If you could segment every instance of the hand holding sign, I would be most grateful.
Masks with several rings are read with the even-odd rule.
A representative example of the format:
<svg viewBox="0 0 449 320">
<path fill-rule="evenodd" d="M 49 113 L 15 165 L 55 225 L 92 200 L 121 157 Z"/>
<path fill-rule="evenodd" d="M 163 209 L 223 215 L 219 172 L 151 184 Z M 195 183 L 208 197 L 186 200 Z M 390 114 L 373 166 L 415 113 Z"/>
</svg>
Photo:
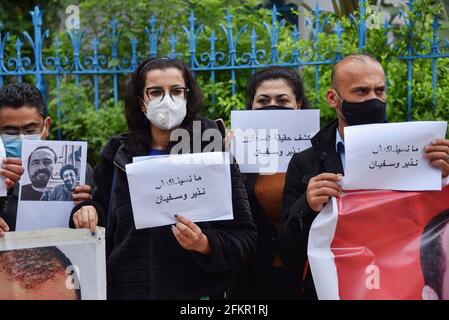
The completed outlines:
<svg viewBox="0 0 449 320">
<path fill-rule="evenodd" d="M 75 226 L 78 229 L 87 228 L 85 229 L 90 229 L 90 231 L 94 232 L 96 231 L 96 227 L 98 223 L 98 214 L 94 206 L 84 206 L 75 212 L 75 213 L 72 218 Z"/>
<path fill-rule="evenodd" d="M 4 158 L 2 161 L 2 168 L 0 172 L 0 174 L 6 178 L 5 181 L 6 187 L 9 189 L 13 188 L 15 184 L 19 181 L 24 172 L 24 169 L 22 165 L 22 160 L 19 158 Z"/>
<path fill-rule="evenodd" d="M 0 220 L 0 238 L 4 236 L 5 234 L 5 233 L 9 231 L 9 227 L 6 223 L 1 217 Z"/>
<path fill-rule="evenodd" d="M 425 152 L 424 157 L 430 160 L 430 165 L 437 167 L 439 167 L 442 173 L 442 178 L 445 178 L 449 176 L 449 140 L 445 139 L 437 139 L 433 141 L 432 140 L 432 144 L 424 148 Z"/>
<path fill-rule="evenodd" d="M 338 183 L 342 178 L 342 174 L 323 173 L 310 179 L 307 189 L 307 202 L 309 206 L 312 210 L 316 212 L 320 212 L 325 204 L 329 201 L 330 197 L 338 197 L 341 191 L 341 187 Z"/>
</svg>

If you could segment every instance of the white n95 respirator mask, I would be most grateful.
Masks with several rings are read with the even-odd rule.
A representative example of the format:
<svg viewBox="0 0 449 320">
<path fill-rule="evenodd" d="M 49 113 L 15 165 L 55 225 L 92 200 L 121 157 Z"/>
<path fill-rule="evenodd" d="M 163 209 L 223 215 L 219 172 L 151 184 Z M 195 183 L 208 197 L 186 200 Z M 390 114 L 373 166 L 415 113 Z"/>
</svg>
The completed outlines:
<svg viewBox="0 0 449 320">
<path fill-rule="evenodd" d="M 170 130 L 176 127 L 181 124 L 184 119 L 186 115 L 186 100 L 175 97 L 172 99 L 169 95 L 165 95 L 163 99 L 159 101 L 151 101 L 146 104 L 147 110 L 145 114 L 148 119 L 152 124 L 160 129 L 165 130 Z"/>
</svg>

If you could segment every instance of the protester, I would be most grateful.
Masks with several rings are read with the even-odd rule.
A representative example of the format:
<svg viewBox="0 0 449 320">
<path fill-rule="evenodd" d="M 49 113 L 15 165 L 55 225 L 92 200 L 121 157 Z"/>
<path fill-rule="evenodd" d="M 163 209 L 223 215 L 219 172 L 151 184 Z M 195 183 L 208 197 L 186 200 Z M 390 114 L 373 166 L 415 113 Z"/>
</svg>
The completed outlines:
<svg viewBox="0 0 449 320">
<path fill-rule="evenodd" d="M 302 291 L 300 285 L 301 275 L 295 270 L 290 270 L 285 268 L 282 257 L 279 253 L 277 235 L 279 226 L 282 222 L 282 196 L 285 180 L 285 173 L 277 173 L 272 175 L 246 174 L 245 181 L 252 212 L 258 231 L 257 255 L 241 270 L 235 276 L 228 296 L 232 299 L 298 299 L 302 297 Z M 256 111 L 267 110 L 294 110 L 311 108 L 304 94 L 303 83 L 297 72 L 291 69 L 280 67 L 269 67 L 256 72 L 251 78 L 247 87 L 247 109 Z"/>
<path fill-rule="evenodd" d="M 363 54 L 353 54 L 346 57 L 334 66 L 332 74 L 332 84 L 326 95 L 329 106 L 336 111 L 337 119 L 321 129 L 312 139 L 312 147 L 292 157 L 288 167 L 283 197 L 283 222 L 279 236 L 281 248 L 286 263 L 291 267 L 305 272 L 304 267 L 307 262 L 307 244 L 310 227 L 314 219 L 331 197 L 339 197 L 341 190 L 340 182 L 344 171 L 345 162 L 344 139 L 344 127 L 348 126 L 375 123 L 381 123 L 385 121 L 386 109 L 385 73 L 380 63 L 373 57 Z M 449 175 L 449 141 L 445 139 L 433 141 L 424 149 L 431 165 L 440 168 L 443 179 Z M 311 286 L 310 295 L 317 295 L 314 291 L 311 277 L 310 272 L 305 282 Z"/>
<path fill-rule="evenodd" d="M 217 130 L 221 148 L 222 142 L 216 123 L 207 119 L 199 118 L 197 114 L 202 102 L 201 93 L 187 67 L 179 61 L 166 58 L 146 59 L 131 76 L 125 102 L 125 113 L 130 133 L 111 138 L 101 153 L 101 160 L 94 173 L 97 189 L 93 196 L 93 200 L 99 203 L 108 217 L 107 228 L 107 269 L 108 299 L 182 299 L 223 298 L 230 273 L 241 265 L 254 254 L 257 238 L 256 228 L 252 220 L 246 192 L 237 165 L 231 164 L 232 194 L 234 220 L 224 221 L 194 223 L 182 216 L 182 212 L 177 213 L 176 218 L 178 222 L 173 227 L 166 226 L 136 230 L 134 222 L 125 166 L 131 162 L 134 156 L 151 156 L 170 153 L 178 141 L 171 141 L 170 136 L 174 128 L 186 130 L 190 138 L 190 144 L 194 145 L 194 121 L 199 121 L 202 133 L 207 129 Z"/>
<path fill-rule="evenodd" d="M 18 182 L 24 171 L 21 160 L 23 140 L 44 140 L 48 137 L 51 123 L 51 119 L 47 114 L 47 109 L 42 95 L 35 86 L 25 83 L 13 83 L 0 88 L 0 126 L 1 138 L 5 147 L 7 157 L 6 161 L 5 176 L 8 174 L 6 183 L 10 183 L 8 179 Z M 7 197 L 3 198 L 1 202 L 0 217 L 3 221 L 0 225 L 4 225 L 4 229 L 0 227 L 0 236 L 7 231 L 14 231 L 16 226 L 18 194 L 20 185 L 16 183 L 14 187 L 10 184 Z M 39 164 L 36 164 L 36 179 L 34 179 L 33 169 L 28 166 L 31 181 L 38 184 L 49 179 L 48 169 L 53 168 L 51 164 L 47 168 L 43 163 L 48 154 L 51 163 L 56 162 L 56 155 L 53 150 L 42 146 L 39 150 Z M 73 200 L 77 202 L 90 199 L 93 184 L 92 169 L 86 171 L 86 185 L 77 186 L 73 193 Z M 96 215 L 89 216 L 86 212 L 77 212 L 73 218 L 76 222 L 76 226 L 80 228 L 91 228 L 94 232 L 98 219 Z M 43 191 L 35 190 L 34 186 L 29 186 L 36 192 L 30 197 L 39 199 Z M 46 171 L 39 170 L 41 164 L 45 167 Z"/>
</svg>

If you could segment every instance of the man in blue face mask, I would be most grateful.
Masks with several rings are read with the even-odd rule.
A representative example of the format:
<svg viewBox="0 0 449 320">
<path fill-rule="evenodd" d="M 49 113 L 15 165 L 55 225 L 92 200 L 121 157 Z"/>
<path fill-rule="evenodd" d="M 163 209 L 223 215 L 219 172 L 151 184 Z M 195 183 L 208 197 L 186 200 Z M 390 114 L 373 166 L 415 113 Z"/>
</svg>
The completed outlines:
<svg viewBox="0 0 449 320">
<path fill-rule="evenodd" d="M 27 139 L 32 140 L 46 139 L 48 137 L 51 123 L 51 118 L 47 116 L 45 102 L 40 92 L 35 86 L 25 83 L 14 83 L 0 88 L 0 136 L 5 147 L 7 166 L 2 174 L 8 178 L 6 183 L 17 182 L 24 171 L 21 160 L 22 146 L 23 141 Z M 8 193 L 8 197 L 0 202 L 0 237 L 7 231 L 14 231 L 16 222 L 17 206 L 19 185 L 17 184 Z M 86 171 L 86 180 L 87 184 L 78 186 L 72 191 L 72 199 L 77 202 L 91 199 L 91 184 L 93 186 L 92 169 Z M 76 216 L 77 226 L 89 228 L 98 222 L 98 216 L 92 217 L 85 213 Z M 35 182 L 38 182 L 40 176 L 36 176 Z M 38 192 L 37 187 L 33 192 Z M 94 230 L 94 226 L 90 229 Z"/>
<path fill-rule="evenodd" d="M 345 162 L 344 137 L 344 127 L 354 125 L 368 124 L 385 122 L 387 96 L 385 88 L 385 73 L 380 63 L 374 58 L 368 55 L 360 54 L 354 54 L 346 57 L 335 65 L 332 71 L 332 84 L 326 95 L 328 103 L 336 112 L 337 119 L 321 129 L 311 140 L 312 147 L 292 157 L 286 175 L 286 180 L 283 195 L 283 224 L 280 230 L 279 239 L 285 262 L 302 274 L 307 257 L 307 241 L 311 225 L 314 219 L 331 197 L 339 197 L 341 190 L 339 182 L 344 174 Z M 426 147 L 426 156 L 432 165 L 440 168 L 443 178 L 449 177 L 449 141 L 443 138 Z M 304 287 L 314 287 L 309 271 Z"/>
</svg>

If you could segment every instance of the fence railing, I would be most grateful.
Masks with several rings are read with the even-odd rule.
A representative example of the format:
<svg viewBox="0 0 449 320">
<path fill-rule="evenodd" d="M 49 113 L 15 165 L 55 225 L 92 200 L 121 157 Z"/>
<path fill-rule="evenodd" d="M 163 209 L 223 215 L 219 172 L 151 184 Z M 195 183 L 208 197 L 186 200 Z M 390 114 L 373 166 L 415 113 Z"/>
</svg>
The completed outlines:
<svg viewBox="0 0 449 320">
<path fill-rule="evenodd" d="M 43 31 L 43 12 L 36 6 L 31 14 L 34 33 L 31 35 L 26 31 L 17 36 L 14 44 L 10 41 L 12 34 L 0 28 L 0 88 L 4 83 L 6 78 L 16 77 L 18 81 L 22 81 L 24 76 L 33 76 L 36 86 L 47 96 L 46 78 L 53 77 L 57 92 L 59 92 L 62 77 L 68 75 L 73 76 L 78 86 L 82 77 L 93 77 L 93 100 L 95 108 L 100 107 L 100 77 L 111 77 L 113 87 L 113 99 L 116 104 L 119 99 L 119 77 L 134 71 L 141 59 L 150 56 L 165 55 L 176 59 L 181 53 L 176 50 L 179 37 L 172 32 L 169 37 L 170 49 L 164 53 L 158 51 L 161 39 L 162 28 L 157 25 L 156 17 L 152 15 L 144 29 L 149 52 L 139 54 L 137 37 L 130 40 L 130 51 L 119 57 L 119 44 L 122 40 L 116 19 L 112 19 L 110 23 L 109 39 L 110 46 L 108 55 L 101 54 L 99 48 L 100 39 L 94 36 L 90 43 L 91 54 L 86 54 L 82 47 L 87 45 L 84 41 L 86 32 L 76 29 L 66 30 L 72 47 L 72 56 L 63 56 L 58 50 L 54 50 L 54 55 L 44 56 L 44 42 L 49 36 L 49 30 Z M 320 72 L 320 66 L 334 64 L 342 58 L 342 36 L 345 31 L 339 20 L 332 29 L 339 42 L 331 58 L 325 58 L 317 51 L 317 44 L 321 33 L 330 31 L 324 29 L 328 21 L 318 3 L 312 11 L 312 17 L 306 20 L 314 44 L 309 52 L 303 52 L 293 46 L 288 59 L 279 55 L 279 36 L 286 23 L 280 18 L 275 6 L 271 12 L 271 21 L 261 21 L 269 37 L 269 50 L 258 48 L 257 43 L 258 35 L 254 27 L 245 25 L 236 32 L 232 16 L 228 11 L 219 30 L 212 30 L 208 38 L 209 50 L 204 52 L 198 52 L 197 47 L 199 37 L 204 31 L 204 26 L 197 24 L 194 12 L 190 13 L 187 26 L 183 26 L 184 36 L 188 42 L 188 51 L 181 54 L 188 57 L 188 63 L 193 72 L 206 72 L 210 74 L 210 81 L 215 84 L 217 72 L 230 72 L 231 81 L 231 93 L 235 94 L 237 72 L 246 69 L 254 70 L 271 65 L 291 67 L 309 66 L 315 69 L 315 90 L 318 97 Z M 413 62 L 419 59 L 430 59 L 432 67 L 433 104 L 437 106 L 437 60 L 449 57 L 449 41 L 438 39 L 440 24 L 436 15 L 433 24 L 433 37 L 426 53 L 413 46 L 413 42 L 409 41 L 406 53 L 396 57 L 407 62 L 407 116 L 411 117 L 412 98 Z M 359 51 L 365 51 L 369 21 L 366 16 L 367 0 L 359 0 L 359 15 L 350 17 L 357 31 Z M 250 51 L 241 52 L 237 50 L 242 34 L 249 35 Z M 217 50 L 217 32 L 222 32 L 227 42 L 227 50 Z M 292 42 L 297 43 L 300 39 L 301 31 L 295 24 L 290 35 Z M 411 39 L 413 22 L 404 17 L 404 23 L 410 30 L 409 35 Z M 14 46 L 15 55 L 5 55 L 7 46 Z M 415 1 L 407 0 L 407 6 L 412 10 Z M 24 55 L 24 45 L 29 45 L 31 49 Z M 389 25 L 386 21 L 383 26 L 388 29 Z M 113 59 L 119 63 L 110 64 Z M 56 101 L 57 107 L 60 108 L 60 102 Z M 212 96 L 213 104 L 216 96 Z"/>
</svg>

